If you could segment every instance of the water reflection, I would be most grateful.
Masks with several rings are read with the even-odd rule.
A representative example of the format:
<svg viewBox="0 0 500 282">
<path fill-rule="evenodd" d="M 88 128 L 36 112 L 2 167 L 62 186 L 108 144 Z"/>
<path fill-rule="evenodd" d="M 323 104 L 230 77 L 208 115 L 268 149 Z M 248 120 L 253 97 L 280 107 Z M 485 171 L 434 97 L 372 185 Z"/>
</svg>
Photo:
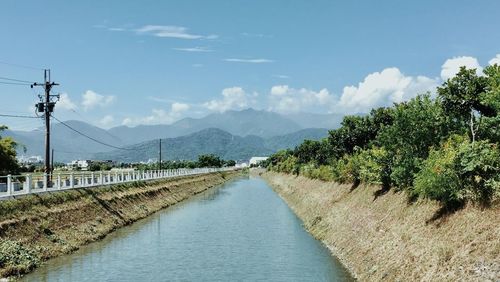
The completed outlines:
<svg viewBox="0 0 500 282">
<path fill-rule="evenodd" d="M 300 222 L 281 199 L 259 178 L 237 180 L 220 187 L 198 195 L 185 202 L 167 209 L 128 227 L 119 230 L 102 241 L 88 246 L 74 254 L 53 260 L 32 274 L 25 277 L 25 281 L 345 281 L 351 279 L 339 262 L 331 256 L 326 248 L 304 231 Z"/>
</svg>

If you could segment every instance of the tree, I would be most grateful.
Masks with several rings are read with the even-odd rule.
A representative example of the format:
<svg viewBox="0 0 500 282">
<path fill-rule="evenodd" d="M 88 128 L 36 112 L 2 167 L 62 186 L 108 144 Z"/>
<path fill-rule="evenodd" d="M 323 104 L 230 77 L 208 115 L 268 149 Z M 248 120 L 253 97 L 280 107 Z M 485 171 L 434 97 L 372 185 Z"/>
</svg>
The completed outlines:
<svg viewBox="0 0 500 282">
<path fill-rule="evenodd" d="M 364 149 L 370 146 L 377 136 L 382 128 L 393 123 L 393 109 L 389 108 L 379 108 L 377 109 L 373 109 L 368 116 L 345 116 L 339 129 L 330 131 L 328 139 L 330 143 L 332 153 L 334 158 L 340 158 L 345 154 L 353 154 L 356 147 Z"/>
<path fill-rule="evenodd" d="M 476 69 L 467 69 L 462 66 L 456 76 L 446 81 L 443 86 L 436 88 L 441 99 L 443 108 L 445 112 L 452 115 L 459 120 L 467 124 L 469 128 L 471 141 L 474 142 L 476 138 L 476 134 L 481 124 L 482 116 L 492 117 L 496 115 L 495 109 L 491 106 L 483 102 L 483 98 L 488 86 L 488 81 L 487 77 L 476 75 Z"/>
<path fill-rule="evenodd" d="M 309 140 L 305 140 L 305 141 L 295 148 L 294 153 L 298 160 L 298 162 L 303 164 L 311 162 L 316 160 L 321 146 L 321 144 L 319 141 Z"/>
<path fill-rule="evenodd" d="M 205 154 L 203 155 L 199 155 L 198 158 L 198 166 L 201 167 L 222 167 L 224 163 L 224 161 L 217 156 L 216 156 L 212 154 Z"/>
<path fill-rule="evenodd" d="M 232 160 L 229 160 L 225 161 L 225 166 L 230 167 L 234 166 L 236 165 L 236 161 Z"/>
<path fill-rule="evenodd" d="M 438 101 L 431 99 L 429 94 L 418 96 L 407 102 L 396 104 L 393 113 L 393 124 L 383 128 L 380 133 L 377 139 L 377 143 L 386 149 L 391 161 L 390 166 L 392 167 L 391 180 L 397 186 L 402 188 L 412 186 L 414 176 L 419 170 L 420 165 L 423 160 L 428 157 L 429 151 L 432 146 L 438 146 L 442 140 L 449 136 L 450 131 L 456 130 L 456 126 L 444 115 L 441 105 Z"/>
<path fill-rule="evenodd" d="M 17 162 L 16 157 L 16 148 L 18 144 L 10 137 L 6 137 L 2 138 L 0 135 L 0 175 L 15 174 L 19 174 L 20 168 Z M 7 127 L 0 125 L 0 132 L 8 128 Z"/>
<path fill-rule="evenodd" d="M 493 116 L 483 117 L 481 125 L 478 132 L 478 137 L 484 140 L 489 140 L 494 143 L 500 144 L 500 65 L 495 64 L 491 66 L 486 67 L 484 70 L 487 80 L 486 92 L 482 95 L 481 94 L 482 103 L 494 109 L 497 115 Z"/>
</svg>

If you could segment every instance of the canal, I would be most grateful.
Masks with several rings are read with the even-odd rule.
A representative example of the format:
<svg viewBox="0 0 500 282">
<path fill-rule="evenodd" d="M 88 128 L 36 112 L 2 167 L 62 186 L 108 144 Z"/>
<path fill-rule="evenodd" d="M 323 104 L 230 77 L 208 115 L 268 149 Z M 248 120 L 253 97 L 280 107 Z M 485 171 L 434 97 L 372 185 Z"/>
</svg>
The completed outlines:
<svg viewBox="0 0 500 282">
<path fill-rule="evenodd" d="M 284 202 L 262 179 L 249 177 L 237 179 L 198 195 L 184 202 L 159 212 L 143 220 L 115 232 L 99 242 L 91 244 L 72 254 L 51 260 L 34 272 L 24 277 L 23 281 L 352 281 L 350 275 L 322 244 L 307 233 L 303 228 L 300 221 Z"/>
</svg>

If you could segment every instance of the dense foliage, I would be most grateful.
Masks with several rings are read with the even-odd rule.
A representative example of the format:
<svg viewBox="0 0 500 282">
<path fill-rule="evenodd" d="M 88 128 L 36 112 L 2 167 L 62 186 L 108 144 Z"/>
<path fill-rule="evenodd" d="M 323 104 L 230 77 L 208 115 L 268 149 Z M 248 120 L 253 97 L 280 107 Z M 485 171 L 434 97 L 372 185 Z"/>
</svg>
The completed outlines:
<svg viewBox="0 0 500 282">
<path fill-rule="evenodd" d="M 211 167 L 220 167 L 227 166 L 227 167 L 236 165 L 236 162 L 233 160 L 222 160 L 219 156 L 212 154 L 202 154 L 204 155 L 199 155 L 197 161 L 186 160 L 170 161 L 172 160 L 162 161 L 161 168 L 164 169 L 172 169 L 187 168 L 194 169 L 192 168 Z M 134 167 L 141 170 L 155 170 L 160 168 L 158 161 L 157 163 L 147 164 L 138 164 Z"/>
<path fill-rule="evenodd" d="M 16 160 L 16 150 L 17 144 L 12 138 L 8 137 L 2 138 L 0 135 L 0 175 L 15 174 L 19 174 L 20 168 Z M 0 132 L 8 128 L 0 125 Z"/>
<path fill-rule="evenodd" d="M 355 188 L 361 182 L 382 185 L 385 189 L 394 188 L 407 191 L 411 197 L 424 197 L 441 201 L 444 205 L 460 205 L 468 201 L 490 204 L 500 198 L 500 66 L 494 65 L 485 68 L 483 76 L 478 76 L 475 70 L 462 67 L 456 76 L 443 83 L 437 90 L 437 96 L 433 98 L 430 93 L 421 94 L 406 102 L 398 103 L 391 107 L 374 109 L 367 116 L 346 116 L 338 129 L 330 131 L 328 137 L 319 141 L 306 140 L 293 150 L 280 151 L 271 156 L 266 163 L 269 170 L 298 174 L 327 181 L 332 180 L 343 183 L 353 183 Z"/>
</svg>

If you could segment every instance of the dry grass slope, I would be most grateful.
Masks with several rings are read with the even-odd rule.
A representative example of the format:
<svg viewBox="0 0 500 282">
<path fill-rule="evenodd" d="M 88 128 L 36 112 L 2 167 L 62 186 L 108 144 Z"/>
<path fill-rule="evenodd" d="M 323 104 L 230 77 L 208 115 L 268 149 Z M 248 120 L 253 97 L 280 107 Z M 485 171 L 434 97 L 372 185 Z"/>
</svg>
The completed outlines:
<svg viewBox="0 0 500 282">
<path fill-rule="evenodd" d="M 405 194 L 390 191 L 381 196 L 375 197 L 379 187 L 361 185 L 352 191 L 351 186 L 274 173 L 266 172 L 263 176 L 304 222 L 307 229 L 330 248 L 335 255 L 339 257 L 360 281 L 500 281 L 500 209 L 498 205 L 485 209 L 469 206 L 450 214 L 439 216 L 440 207 L 437 202 L 419 201 L 409 204 Z"/>
<path fill-rule="evenodd" d="M 31 271 L 38 266 L 40 262 L 57 256 L 75 251 L 81 246 L 97 240 L 101 239 L 114 230 L 123 226 L 130 224 L 159 210 L 165 208 L 222 183 L 228 179 L 237 176 L 239 172 L 228 172 L 197 176 L 182 177 L 149 183 L 141 182 L 107 187 L 80 189 L 25 197 L 14 200 L 0 201 L 0 277 L 17 276 Z"/>
</svg>

